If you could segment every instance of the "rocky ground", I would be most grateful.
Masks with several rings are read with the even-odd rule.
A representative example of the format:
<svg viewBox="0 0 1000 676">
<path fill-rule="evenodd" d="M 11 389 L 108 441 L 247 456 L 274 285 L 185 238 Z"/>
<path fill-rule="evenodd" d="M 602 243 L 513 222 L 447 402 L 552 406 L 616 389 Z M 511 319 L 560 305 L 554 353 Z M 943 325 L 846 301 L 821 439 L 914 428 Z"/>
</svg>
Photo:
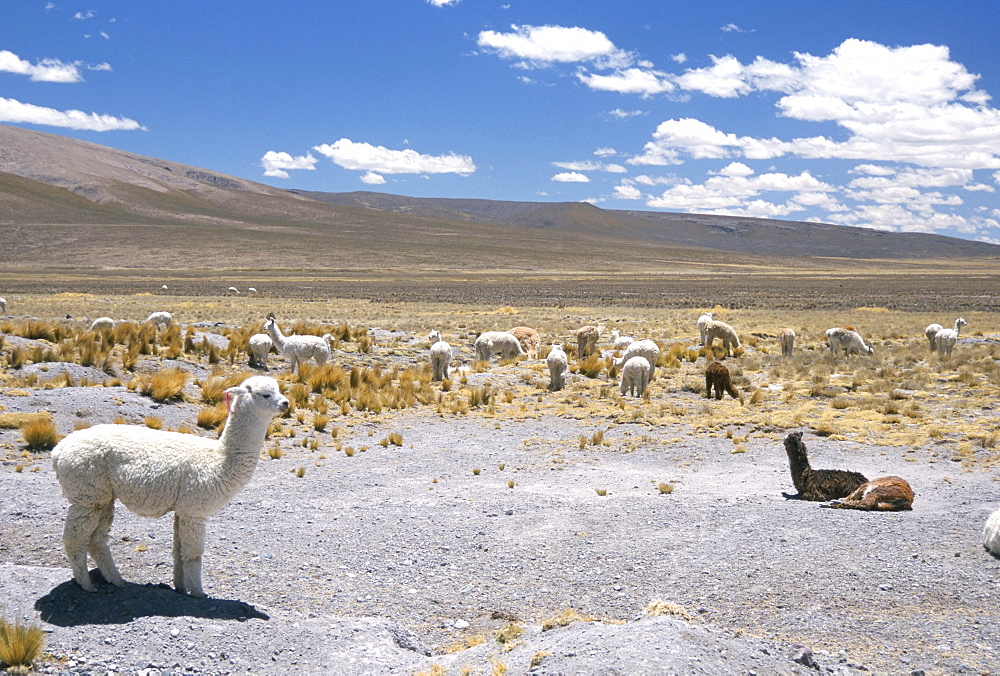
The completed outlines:
<svg viewBox="0 0 1000 676">
<path fill-rule="evenodd" d="M 917 494 L 913 512 L 873 513 L 833 510 L 781 497 L 791 486 L 780 429 L 754 431 L 739 454 L 726 437 L 696 434 L 683 424 L 617 424 L 533 411 L 507 416 L 438 414 L 426 407 L 354 421 L 336 440 L 355 454 L 335 450 L 329 433 L 318 450 L 309 450 L 298 437 L 282 440 L 283 457 L 262 459 L 248 488 L 209 521 L 204 577 L 209 598 L 200 601 L 171 591 L 171 519 L 145 520 L 119 508 L 111 545 L 127 585 L 123 590 L 101 583 L 97 594 L 85 594 L 72 581 L 60 544 L 66 505 L 46 457 L 6 461 L 0 468 L 0 600 L 6 617 L 39 618 L 47 636 L 46 655 L 35 667 L 45 673 L 406 673 L 444 669 L 451 673 L 753 673 L 874 672 L 1000 673 L 1000 617 L 996 612 L 1000 564 L 981 547 L 981 526 L 1000 501 L 996 470 L 969 470 L 947 460 L 904 462 L 899 449 L 805 436 L 815 466 L 906 476 Z M 121 387 L 0 390 L 6 412 L 51 410 L 62 434 L 77 424 L 156 415 L 169 427 L 194 423 L 196 404 L 158 405 Z M 17 430 L 0 430 L 0 448 L 21 445 Z M 392 432 L 402 435 L 402 445 L 378 443 Z"/>
</svg>

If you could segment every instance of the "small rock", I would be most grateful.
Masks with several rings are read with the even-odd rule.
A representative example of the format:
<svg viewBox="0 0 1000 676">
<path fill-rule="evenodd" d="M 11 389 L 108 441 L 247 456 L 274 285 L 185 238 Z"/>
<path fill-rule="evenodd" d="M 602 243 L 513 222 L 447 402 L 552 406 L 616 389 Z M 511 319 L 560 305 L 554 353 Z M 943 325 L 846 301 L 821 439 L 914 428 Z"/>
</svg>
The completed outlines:
<svg viewBox="0 0 1000 676">
<path fill-rule="evenodd" d="M 792 648 L 791 660 L 808 668 L 818 668 L 813 656 L 812 650 L 807 646 L 800 644 L 795 644 Z"/>
<path fill-rule="evenodd" d="M 455 621 L 454 625 L 456 629 L 464 629 L 469 627 L 470 625 L 466 620 L 459 620 Z"/>
</svg>

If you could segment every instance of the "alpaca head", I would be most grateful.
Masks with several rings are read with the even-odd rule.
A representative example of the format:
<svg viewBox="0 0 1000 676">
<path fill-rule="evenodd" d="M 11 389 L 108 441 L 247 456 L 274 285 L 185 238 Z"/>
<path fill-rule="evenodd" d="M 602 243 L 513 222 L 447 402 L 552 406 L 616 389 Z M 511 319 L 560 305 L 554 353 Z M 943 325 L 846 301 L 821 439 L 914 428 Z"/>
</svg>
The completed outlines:
<svg viewBox="0 0 1000 676">
<path fill-rule="evenodd" d="M 236 414 L 251 409 L 259 416 L 269 420 L 277 415 L 286 413 L 289 409 L 289 400 L 281 394 L 280 387 L 275 379 L 265 376 L 252 376 L 239 385 L 228 388 L 225 392 L 225 400 L 227 408 L 230 414 Z"/>
<path fill-rule="evenodd" d="M 440 332 L 436 329 L 435 329 L 430 332 L 429 336 L 429 340 L 432 344 L 441 340 L 441 336 Z"/>
<path fill-rule="evenodd" d="M 956 319 L 955 324 L 955 329 L 957 333 L 959 331 L 961 327 L 968 325 L 965 319 L 960 317 L 960 318 Z"/>
<path fill-rule="evenodd" d="M 790 460 L 801 460 L 806 458 L 806 448 L 804 442 L 802 442 L 802 431 L 788 433 L 784 440 L 784 446 L 787 454 Z"/>
</svg>

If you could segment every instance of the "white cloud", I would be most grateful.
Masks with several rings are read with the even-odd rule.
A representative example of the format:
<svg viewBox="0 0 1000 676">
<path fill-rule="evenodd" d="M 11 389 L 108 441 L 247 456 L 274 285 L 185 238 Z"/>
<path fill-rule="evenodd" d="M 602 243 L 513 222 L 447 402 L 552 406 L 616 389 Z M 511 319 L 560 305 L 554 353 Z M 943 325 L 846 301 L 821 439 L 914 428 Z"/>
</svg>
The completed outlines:
<svg viewBox="0 0 1000 676">
<path fill-rule="evenodd" d="M 427 0 L 428 3 L 436 7 L 443 7 L 453 5 L 457 5 L 460 0 Z"/>
<path fill-rule="evenodd" d="M 91 9 L 84 12 L 79 12 L 79 11 L 75 13 L 73 18 L 79 20 L 87 20 L 93 18 L 95 15 L 95 11 Z"/>
<path fill-rule="evenodd" d="M 382 185 L 386 183 L 386 179 L 381 175 L 373 171 L 369 171 L 360 177 L 361 182 L 370 185 Z"/>
<path fill-rule="evenodd" d="M 637 200 L 642 199 L 643 196 L 641 191 L 633 185 L 626 184 L 615 186 L 613 193 L 615 198 L 629 200 Z"/>
<path fill-rule="evenodd" d="M 611 163 L 603 163 L 589 160 L 584 161 L 552 162 L 554 166 L 577 172 L 584 171 L 602 171 L 612 173 L 627 173 L 627 169 L 619 164 Z"/>
<path fill-rule="evenodd" d="M 128 118 L 71 110 L 64 111 L 23 103 L 13 99 L 0 98 L 0 122 L 25 123 L 93 131 L 128 130 L 146 129 L 141 124 Z"/>
<path fill-rule="evenodd" d="M 732 162 L 718 172 L 719 175 L 728 176 L 749 176 L 755 173 L 753 169 L 742 163 L 738 162 Z"/>
<path fill-rule="evenodd" d="M 476 167 L 471 157 L 452 153 L 436 156 L 421 154 L 411 149 L 395 150 L 362 142 L 357 143 L 343 137 L 333 144 L 325 144 L 316 146 L 312 149 L 329 158 L 336 164 L 346 169 L 376 172 L 382 174 L 428 174 L 451 173 L 462 175 L 468 175 L 476 171 Z"/>
<path fill-rule="evenodd" d="M 616 47 L 604 33 L 576 27 L 550 26 L 524 26 L 512 25 L 510 34 L 493 31 L 482 31 L 478 37 L 478 46 L 491 50 L 503 59 L 520 59 L 519 65 L 526 67 L 539 67 L 555 63 L 574 63 L 591 62 L 603 67 L 625 67 L 633 62 L 632 56 Z"/>
<path fill-rule="evenodd" d="M 589 183 L 590 179 L 586 175 L 576 172 L 562 172 L 564 173 L 559 173 L 553 176 L 551 180 L 556 182 L 577 183 Z"/>
<path fill-rule="evenodd" d="M 609 157 L 617 155 L 617 151 L 611 147 L 602 147 L 594 151 L 594 155 L 601 157 Z"/>
<path fill-rule="evenodd" d="M 67 64 L 55 59 L 43 59 L 35 65 L 20 58 L 15 54 L 6 50 L 0 50 L 0 71 L 29 76 L 32 81 L 45 82 L 70 83 L 79 82 L 83 79 L 80 73 L 78 64 Z M 94 70 L 101 70 L 110 69 L 110 65 L 102 64 Z"/>
<path fill-rule="evenodd" d="M 649 114 L 645 111 L 639 110 L 630 111 L 626 111 L 620 108 L 609 111 L 609 114 L 614 117 L 621 119 L 625 119 L 630 117 L 634 117 Z"/>
<path fill-rule="evenodd" d="M 679 53 L 677 54 L 669 56 L 671 60 L 679 64 L 685 63 L 689 58 L 683 53 Z"/>
<path fill-rule="evenodd" d="M 762 218 L 783 215 L 802 210 L 801 201 L 789 202 L 780 207 L 757 199 L 761 192 L 792 192 L 802 194 L 831 192 L 836 188 L 818 180 L 807 171 L 797 175 L 789 175 L 781 173 L 769 173 L 751 177 L 743 175 L 715 176 L 698 185 L 683 184 L 675 185 L 656 198 L 650 199 L 646 204 L 651 207 L 693 212 L 715 212 L 721 209 L 734 209 L 745 215 L 760 214 Z"/>
<path fill-rule="evenodd" d="M 596 74 L 583 70 L 577 73 L 577 78 L 591 89 L 602 91 L 609 91 L 624 94 L 637 94 L 645 98 L 657 94 L 673 92 L 677 87 L 670 81 L 670 77 L 665 73 L 655 70 L 635 68 L 628 68 L 606 75 Z"/>
<path fill-rule="evenodd" d="M 315 165 L 318 160 L 309 154 L 302 156 L 294 157 L 288 153 L 284 152 L 268 151 L 263 156 L 261 160 L 261 165 L 265 170 L 264 175 L 267 176 L 286 179 L 290 177 L 286 170 L 315 170 Z"/>
</svg>

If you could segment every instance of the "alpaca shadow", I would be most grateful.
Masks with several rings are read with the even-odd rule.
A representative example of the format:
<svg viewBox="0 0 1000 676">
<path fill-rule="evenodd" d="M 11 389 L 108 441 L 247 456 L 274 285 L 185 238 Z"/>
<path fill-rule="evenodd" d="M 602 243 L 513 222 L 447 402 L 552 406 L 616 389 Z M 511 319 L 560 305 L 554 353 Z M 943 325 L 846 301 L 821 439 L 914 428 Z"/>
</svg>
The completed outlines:
<svg viewBox="0 0 1000 676">
<path fill-rule="evenodd" d="M 91 572 L 91 578 L 99 590 L 95 593 L 84 592 L 72 579 L 61 583 L 35 602 L 34 606 L 43 621 L 54 625 L 66 627 L 90 624 L 126 624 L 140 617 L 152 616 L 171 617 L 195 617 L 208 619 L 244 621 L 248 619 L 270 620 L 268 615 L 241 601 L 215 598 L 200 599 L 176 592 L 165 584 L 126 584 L 125 588 L 120 589 L 111 585 L 96 570 Z"/>
</svg>

